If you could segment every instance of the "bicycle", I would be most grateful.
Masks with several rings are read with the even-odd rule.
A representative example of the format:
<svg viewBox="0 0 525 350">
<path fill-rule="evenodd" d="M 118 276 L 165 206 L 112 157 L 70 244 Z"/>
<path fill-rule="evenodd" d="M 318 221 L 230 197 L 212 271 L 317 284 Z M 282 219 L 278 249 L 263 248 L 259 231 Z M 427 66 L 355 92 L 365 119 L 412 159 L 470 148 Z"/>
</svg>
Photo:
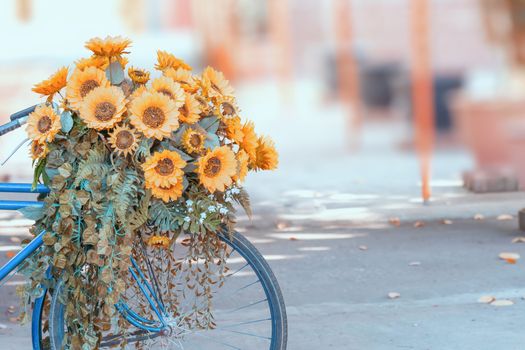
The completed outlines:
<svg viewBox="0 0 525 350">
<path fill-rule="evenodd" d="M 239 233 L 217 232 L 218 236 L 227 247 L 227 263 L 235 267 L 226 276 L 222 286 L 216 286 L 213 292 L 214 327 L 190 329 L 184 325 L 195 300 L 185 298 L 175 305 L 165 305 L 162 293 L 172 293 L 178 288 L 187 288 L 184 276 L 160 276 L 156 274 L 160 259 L 153 259 L 161 252 L 149 250 L 144 245 L 136 247 L 129 271 L 131 281 L 135 283 L 128 286 L 126 295 L 114 306 L 132 329 L 124 334 L 115 334 L 113 329 L 106 331 L 100 342 L 100 348 L 107 348 L 116 346 L 141 348 L 206 349 L 254 349 L 285 350 L 287 341 L 287 320 L 283 297 L 276 278 L 265 259 L 249 241 Z M 62 281 L 58 281 L 53 290 L 43 288 L 43 292 L 33 305 L 31 330 L 33 348 L 37 350 L 49 348 L 53 350 L 62 348 L 62 342 L 65 333 L 64 310 L 67 306 L 67 300 L 61 300 L 61 289 L 65 287 Z M 28 258 L 42 247 L 45 232 L 41 232 L 0 269 L 0 282 L 16 273 Z M 30 183 L 0 183 L 0 193 L 33 193 L 44 196 L 50 192 L 49 188 L 39 184 L 34 189 Z M 21 127 L 35 107 L 35 105 L 13 114 L 10 122 L 0 126 L 0 136 Z M 42 207 L 43 203 L 39 201 L 0 200 L 0 210 L 17 210 L 27 207 Z M 183 241 L 178 240 L 174 248 L 161 254 L 181 254 L 184 249 Z"/>
</svg>

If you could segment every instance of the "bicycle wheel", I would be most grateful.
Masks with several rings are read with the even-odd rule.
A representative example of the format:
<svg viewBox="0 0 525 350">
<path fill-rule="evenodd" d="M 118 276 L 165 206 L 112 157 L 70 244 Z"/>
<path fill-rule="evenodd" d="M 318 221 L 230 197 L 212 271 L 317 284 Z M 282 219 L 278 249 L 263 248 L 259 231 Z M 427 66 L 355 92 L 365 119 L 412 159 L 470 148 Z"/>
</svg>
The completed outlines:
<svg viewBox="0 0 525 350">
<path fill-rule="evenodd" d="M 202 278 L 198 271 L 210 268 L 210 262 L 199 259 L 191 262 L 185 258 L 188 248 L 180 238 L 170 250 L 143 247 L 135 256 L 135 277 L 144 277 L 143 284 L 140 278 L 130 277 L 130 283 L 122 301 L 117 306 L 127 323 L 125 333 L 115 321 L 111 329 L 103 333 L 99 348 L 111 347 L 155 349 L 256 349 L 285 350 L 287 341 L 287 320 L 283 298 L 277 281 L 265 259 L 247 239 L 237 232 L 230 236 L 221 233 L 217 235 L 226 248 L 223 262 L 229 267 L 215 266 L 225 272 L 221 280 L 216 283 L 208 283 L 206 292 L 213 297 L 201 299 L 202 291 L 191 285 L 193 278 Z M 63 286 L 59 283 L 52 296 L 49 314 L 49 329 L 51 350 L 60 349 L 66 329 L 64 323 L 64 304 L 59 301 Z M 170 267 L 163 266 L 168 260 L 163 254 L 172 254 L 179 267 L 175 274 Z M 148 293 L 149 288 L 157 292 L 152 295 Z M 157 310 L 151 305 L 152 300 L 158 306 Z"/>
</svg>

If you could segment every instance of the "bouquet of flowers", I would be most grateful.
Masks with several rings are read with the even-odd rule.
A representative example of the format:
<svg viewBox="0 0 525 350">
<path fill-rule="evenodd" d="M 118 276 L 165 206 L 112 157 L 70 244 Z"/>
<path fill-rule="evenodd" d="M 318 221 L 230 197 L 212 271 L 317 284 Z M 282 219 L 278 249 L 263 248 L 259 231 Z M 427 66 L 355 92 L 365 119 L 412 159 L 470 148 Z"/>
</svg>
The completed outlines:
<svg viewBox="0 0 525 350">
<path fill-rule="evenodd" d="M 170 250 L 181 233 L 187 234 L 194 248 L 190 251 L 196 259 L 203 255 L 212 260 L 221 258 L 222 247 L 215 233 L 222 229 L 231 230 L 235 222 L 234 203 L 239 203 L 250 216 L 250 202 L 241 184 L 249 171 L 272 170 L 278 166 L 278 156 L 271 139 L 255 134 L 253 122 L 242 121 L 233 88 L 220 72 L 208 67 L 200 74 L 194 74 L 190 66 L 172 54 L 162 51 L 157 51 L 156 76 L 146 70 L 128 66 L 127 52 L 132 41 L 119 37 L 89 39 L 85 46 L 93 55 L 75 62 L 72 72 L 66 67 L 60 69 L 48 79 L 36 85 L 32 90 L 48 98 L 28 118 L 27 133 L 32 141 L 30 154 L 34 160 L 34 184 L 42 182 L 50 187 L 51 193 L 42 198 L 45 204 L 32 229 L 33 235 L 45 230 L 44 251 L 33 258 L 29 267 L 30 284 L 19 291 L 27 305 L 42 293 L 41 286 L 53 287 L 60 278 L 65 283 L 66 319 L 68 330 L 68 344 L 74 348 L 96 348 L 100 334 L 118 314 L 114 306 L 127 288 L 128 269 L 135 245 L 139 241 L 153 249 Z M 211 325 L 209 320 L 195 320 L 202 328 Z"/>
</svg>

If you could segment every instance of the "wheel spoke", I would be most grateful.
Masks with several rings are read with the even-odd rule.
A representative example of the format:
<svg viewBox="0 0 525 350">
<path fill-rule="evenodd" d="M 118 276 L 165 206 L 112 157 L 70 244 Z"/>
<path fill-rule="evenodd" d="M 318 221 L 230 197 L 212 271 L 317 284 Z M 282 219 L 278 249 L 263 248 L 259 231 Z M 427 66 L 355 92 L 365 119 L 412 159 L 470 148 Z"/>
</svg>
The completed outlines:
<svg viewBox="0 0 525 350">
<path fill-rule="evenodd" d="M 224 329 L 233 328 L 241 325 L 245 325 L 258 323 L 266 321 L 271 321 L 271 318 L 266 318 L 257 320 L 241 322 L 240 323 L 223 326 L 216 328 L 217 329 Z"/>
<path fill-rule="evenodd" d="M 242 306 L 230 311 L 229 313 L 233 313 L 238 311 L 246 309 L 264 302 L 268 300 L 266 298 L 243 306 Z"/>
</svg>

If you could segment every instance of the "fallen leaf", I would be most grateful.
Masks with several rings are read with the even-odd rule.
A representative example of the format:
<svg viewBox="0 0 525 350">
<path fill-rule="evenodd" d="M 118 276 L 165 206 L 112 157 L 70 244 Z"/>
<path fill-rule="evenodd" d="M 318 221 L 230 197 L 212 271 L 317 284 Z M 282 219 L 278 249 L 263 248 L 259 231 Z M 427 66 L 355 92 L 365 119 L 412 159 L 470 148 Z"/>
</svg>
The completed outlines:
<svg viewBox="0 0 525 350">
<path fill-rule="evenodd" d="M 13 251 L 8 251 L 7 253 L 6 251 L 6 256 L 7 258 L 11 258 L 15 256 L 17 254 Z"/>
<path fill-rule="evenodd" d="M 497 217 L 497 220 L 502 221 L 512 220 L 513 218 L 513 216 L 508 214 L 502 214 Z"/>
<path fill-rule="evenodd" d="M 485 217 L 481 214 L 475 214 L 474 216 L 474 220 L 483 220 L 484 218 Z"/>
<path fill-rule="evenodd" d="M 515 237 L 512 241 L 512 243 L 525 243 L 525 237 Z"/>
<path fill-rule="evenodd" d="M 410 266 L 420 266 L 421 264 L 421 262 L 417 261 L 412 261 L 414 262 L 410 262 L 409 265 Z"/>
<path fill-rule="evenodd" d="M 399 218 L 397 217 L 393 217 L 389 219 L 389 223 L 395 226 L 400 226 L 401 223 Z"/>
<path fill-rule="evenodd" d="M 497 299 L 493 296 L 488 296 L 482 296 L 478 299 L 478 303 L 484 303 L 488 304 L 493 302 Z"/>
<path fill-rule="evenodd" d="M 276 228 L 279 230 L 281 230 L 286 229 L 289 225 L 285 222 L 280 222 L 276 224 Z"/>
<path fill-rule="evenodd" d="M 500 300 L 496 300 L 490 303 L 490 305 L 497 306 L 510 306 L 514 304 L 514 302 L 510 300 L 504 299 Z"/>
<path fill-rule="evenodd" d="M 293 236 L 292 236 L 288 238 L 290 239 L 288 240 L 292 241 L 296 241 L 299 239 Z"/>
<path fill-rule="evenodd" d="M 400 293 L 394 292 L 389 292 L 388 294 L 388 298 L 391 299 L 395 299 L 400 298 Z"/>
<path fill-rule="evenodd" d="M 420 221 L 416 221 L 413 226 L 416 228 L 420 228 L 425 226 L 424 222 Z"/>
<path fill-rule="evenodd" d="M 520 258 L 520 255 L 517 253 L 503 252 L 499 254 L 499 258 L 511 264 L 515 264 Z"/>
<path fill-rule="evenodd" d="M 360 245 L 358 248 L 363 251 L 369 250 L 367 249 L 369 248 L 365 245 Z"/>
</svg>

